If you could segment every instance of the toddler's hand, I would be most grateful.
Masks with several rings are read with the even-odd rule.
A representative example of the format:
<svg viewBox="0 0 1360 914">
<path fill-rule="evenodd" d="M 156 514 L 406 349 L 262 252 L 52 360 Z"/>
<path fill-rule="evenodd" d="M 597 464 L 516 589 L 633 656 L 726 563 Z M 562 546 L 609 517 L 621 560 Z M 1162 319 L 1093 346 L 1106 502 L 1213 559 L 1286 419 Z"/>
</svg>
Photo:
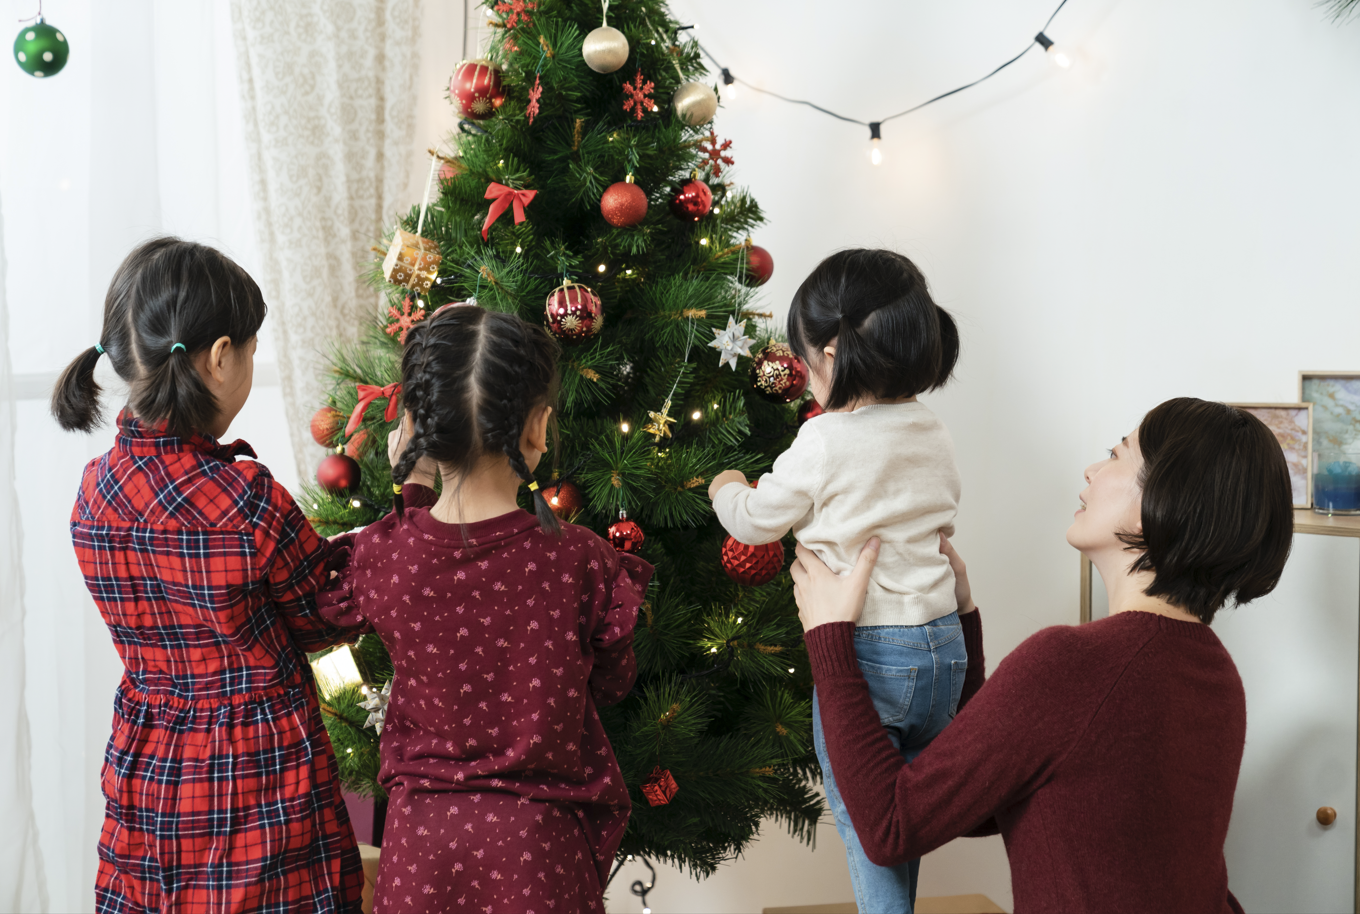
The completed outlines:
<svg viewBox="0 0 1360 914">
<path fill-rule="evenodd" d="M 739 471 L 733 470 L 727 470 L 717 475 L 710 484 L 708 492 L 710 500 L 714 499 L 718 491 L 729 483 L 739 483 L 743 485 L 748 485 L 745 475 Z"/>
<path fill-rule="evenodd" d="M 940 536 L 940 552 L 947 557 L 955 576 L 955 592 L 957 611 L 961 616 L 974 611 L 978 608 L 973 602 L 965 564 L 946 536 L 941 531 Z"/>
</svg>

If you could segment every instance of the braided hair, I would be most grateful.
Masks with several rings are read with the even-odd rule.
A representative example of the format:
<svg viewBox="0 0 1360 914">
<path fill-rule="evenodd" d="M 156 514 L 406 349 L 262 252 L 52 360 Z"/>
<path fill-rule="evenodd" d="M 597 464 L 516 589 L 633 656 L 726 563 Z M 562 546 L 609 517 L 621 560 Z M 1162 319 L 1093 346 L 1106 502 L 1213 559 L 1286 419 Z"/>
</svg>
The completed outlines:
<svg viewBox="0 0 1360 914">
<path fill-rule="evenodd" d="M 558 344 L 544 331 L 513 315 L 471 306 L 447 307 L 410 329 L 402 356 L 402 401 L 412 420 L 412 437 L 392 472 L 395 485 L 405 481 L 421 458 L 428 456 L 463 480 L 486 455 L 504 455 L 519 478 L 528 484 L 535 481 L 519 445 L 526 422 L 535 408 L 555 405 L 558 388 Z M 542 491 L 533 489 L 536 515 L 544 531 L 558 534 L 561 528 Z M 398 494 L 396 507 L 399 515 L 403 508 Z"/>
</svg>

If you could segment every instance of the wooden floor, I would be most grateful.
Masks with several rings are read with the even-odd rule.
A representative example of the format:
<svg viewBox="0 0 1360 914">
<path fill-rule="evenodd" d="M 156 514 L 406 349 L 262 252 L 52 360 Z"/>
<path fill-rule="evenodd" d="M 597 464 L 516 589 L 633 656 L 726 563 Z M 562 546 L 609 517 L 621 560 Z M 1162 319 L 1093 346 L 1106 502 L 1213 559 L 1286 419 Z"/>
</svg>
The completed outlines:
<svg viewBox="0 0 1360 914">
<path fill-rule="evenodd" d="M 997 905 L 986 896 L 981 894 L 922 897 L 916 899 L 915 914 L 1006 914 L 1003 908 Z M 855 902 L 786 907 L 766 907 L 762 914 L 858 914 Z"/>
</svg>

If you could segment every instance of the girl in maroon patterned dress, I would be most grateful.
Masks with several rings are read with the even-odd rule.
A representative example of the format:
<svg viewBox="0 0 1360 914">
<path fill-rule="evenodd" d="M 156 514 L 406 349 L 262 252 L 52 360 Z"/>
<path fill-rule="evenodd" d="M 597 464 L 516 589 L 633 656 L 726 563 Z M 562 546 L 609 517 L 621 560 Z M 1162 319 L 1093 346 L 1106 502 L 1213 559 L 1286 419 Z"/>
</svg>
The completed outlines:
<svg viewBox="0 0 1360 914">
<path fill-rule="evenodd" d="M 374 912 L 603 912 L 603 886 L 630 814 L 630 799 L 596 709 L 622 699 L 634 682 L 633 630 L 652 567 L 581 527 L 558 524 L 531 475 L 543 453 L 557 380 L 557 345 L 545 332 L 509 315 L 464 305 L 446 307 L 410 331 L 402 357 L 405 449 L 394 462 L 393 479 L 405 482 L 396 511 L 355 536 L 350 569 L 318 602 L 324 615 L 343 626 L 367 625 L 380 634 L 389 649 L 396 674 L 382 734 L 380 780 L 389 797 Z M 517 491 L 526 482 L 533 491 L 537 517 L 517 507 Z M 437 502 L 432 489 L 436 467 L 445 483 Z"/>
<path fill-rule="evenodd" d="M 94 366 L 105 352 L 131 391 L 114 449 L 86 466 L 70 526 L 82 572 L 126 669 L 115 696 L 112 734 L 101 775 L 107 810 L 99 847 L 94 907 L 101 914 L 152 912 L 357 912 L 364 882 L 360 862 L 306 656 L 347 636 L 316 613 L 315 595 L 339 553 L 315 533 L 290 496 L 261 463 L 234 459 L 255 454 L 244 442 L 217 444 L 250 393 L 255 337 L 267 311 L 258 287 L 245 271 L 215 249 L 162 237 L 136 248 L 119 268 L 108 291 L 100 343 L 79 356 L 61 377 L 51 409 L 64 428 L 91 431 L 100 421 Z"/>
</svg>

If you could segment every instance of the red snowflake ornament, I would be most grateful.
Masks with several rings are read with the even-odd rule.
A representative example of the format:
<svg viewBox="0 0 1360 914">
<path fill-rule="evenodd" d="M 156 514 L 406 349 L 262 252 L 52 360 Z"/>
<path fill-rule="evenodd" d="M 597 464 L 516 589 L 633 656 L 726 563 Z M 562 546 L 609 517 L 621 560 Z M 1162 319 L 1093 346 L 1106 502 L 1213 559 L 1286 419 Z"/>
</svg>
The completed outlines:
<svg viewBox="0 0 1360 914">
<path fill-rule="evenodd" d="M 386 334 L 395 335 L 400 332 L 399 342 L 404 345 L 409 331 L 414 325 L 424 319 L 426 315 L 425 309 L 421 307 L 412 312 L 415 301 L 412 296 L 407 296 L 404 301 L 402 309 L 398 310 L 395 306 L 389 306 L 388 311 L 389 317 L 394 318 L 394 322 L 386 326 Z"/>
<path fill-rule="evenodd" d="M 711 129 L 708 139 L 700 143 L 698 150 L 709 159 L 708 165 L 712 167 L 712 174 L 714 178 L 721 177 L 723 163 L 730 166 L 735 164 L 732 157 L 723 153 L 732 146 L 732 141 L 728 139 L 719 144 L 715 131 Z"/>
<path fill-rule="evenodd" d="M 535 116 L 540 112 L 539 100 L 542 94 L 541 78 L 541 74 L 536 74 L 535 84 L 531 89 L 529 93 L 529 102 L 526 108 L 526 113 L 529 123 L 532 124 Z"/>
<path fill-rule="evenodd" d="M 678 786 L 670 771 L 661 769 L 658 764 L 641 788 L 651 806 L 667 805 L 678 791 Z"/>
<path fill-rule="evenodd" d="M 637 120 L 641 120 L 647 111 L 653 111 L 657 108 L 655 102 L 648 97 L 654 90 L 654 83 L 645 80 L 640 68 L 636 75 L 634 83 L 625 82 L 623 86 L 626 97 L 623 103 L 623 110 L 633 112 Z"/>
<path fill-rule="evenodd" d="M 509 0 L 509 2 L 499 2 L 492 8 L 497 12 L 510 14 L 504 21 L 505 28 L 513 28 L 522 22 L 526 26 L 530 26 L 534 23 L 526 10 L 536 10 L 538 4 L 532 0 Z"/>
</svg>

